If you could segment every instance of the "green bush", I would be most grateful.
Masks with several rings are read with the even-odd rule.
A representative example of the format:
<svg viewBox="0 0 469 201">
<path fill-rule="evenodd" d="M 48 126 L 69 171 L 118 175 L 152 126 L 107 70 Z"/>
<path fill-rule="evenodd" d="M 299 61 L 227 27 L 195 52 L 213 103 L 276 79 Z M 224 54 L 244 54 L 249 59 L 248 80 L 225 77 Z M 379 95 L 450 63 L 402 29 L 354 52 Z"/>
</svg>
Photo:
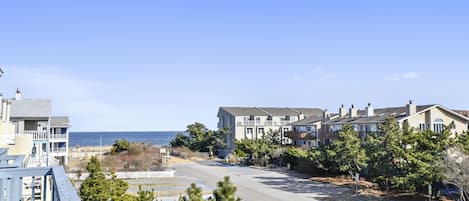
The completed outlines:
<svg viewBox="0 0 469 201">
<path fill-rule="evenodd" d="M 288 147 L 285 151 L 284 155 L 284 159 L 285 163 L 289 163 L 291 166 L 291 168 L 295 168 L 298 164 L 298 161 L 301 159 L 307 158 L 308 157 L 308 153 L 307 151 L 300 148 L 292 147 Z"/>
<path fill-rule="evenodd" d="M 119 139 L 121 140 L 116 140 L 114 144 L 112 146 L 111 153 L 113 154 L 118 153 L 125 150 L 129 150 L 128 149 L 130 145 L 129 141 L 128 141 L 125 139 Z"/>
</svg>

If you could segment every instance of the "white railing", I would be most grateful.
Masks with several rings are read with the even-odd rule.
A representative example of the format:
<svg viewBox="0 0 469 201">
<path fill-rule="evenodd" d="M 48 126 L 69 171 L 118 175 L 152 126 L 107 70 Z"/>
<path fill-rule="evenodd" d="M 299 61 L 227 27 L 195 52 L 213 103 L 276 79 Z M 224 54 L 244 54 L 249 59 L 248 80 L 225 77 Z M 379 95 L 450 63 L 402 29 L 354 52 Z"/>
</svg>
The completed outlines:
<svg viewBox="0 0 469 201">
<path fill-rule="evenodd" d="M 25 131 L 22 133 L 18 133 L 15 135 L 25 135 L 32 136 L 33 140 L 64 140 L 68 139 L 68 134 L 60 134 L 50 133 L 46 131 Z"/>
<path fill-rule="evenodd" d="M 50 139 L 53 140 L 66 140 L 68 137 L 68 135 L 66 134 L 50 134 Z"/>
<path fill-rule="evenodd" d="M 239 126 L 284 126 L 293 122 L 294 121 L 289 121 L 285 120 L 281 121 L 273 121 L 271 120 L 261 121 L 247 120 L 249 121 L 245 121 L 237 122 L 238 127 Z"/>
<path fill-rule="evenodd" d="M 30 157 L 26 158 L 25 162 L 25 166 L 28 167 L 38 167 L 53 166 L 57 166 L 60 164 L 59 160 L 51 156 L 49 156 L 49 160 L 47 160 L 47 157 L 43 156 L 36 156 L 34 157 Z"/>
<path fill-rule="evenodd" d="M 45 131 L 24 131 L 23 133 L 19 133 L 19 135 L 27 135 L 32 136 L 33 140 L 48 140 L 49 136 L 49 132 Z"/>
<path fill-rule="evenodd" d="M 62 147 L 56 148 L 53 147 L 50 151 L 50 153 L 55 154 L 65 154 L 67 152 L 67 148 L 66 147 Z"/>
</svg>

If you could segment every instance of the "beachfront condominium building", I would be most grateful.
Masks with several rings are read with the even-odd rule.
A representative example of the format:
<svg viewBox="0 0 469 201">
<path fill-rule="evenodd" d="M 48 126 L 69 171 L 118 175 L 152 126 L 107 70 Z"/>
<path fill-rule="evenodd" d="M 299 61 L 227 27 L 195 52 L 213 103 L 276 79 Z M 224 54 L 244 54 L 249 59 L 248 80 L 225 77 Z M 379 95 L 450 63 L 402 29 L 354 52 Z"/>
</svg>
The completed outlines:
<svg viewBox="0 0 469 201">
<path fill-rule="evenodd" d="M 366 108 L 362 110 L 358 110 L 353 104 L 348 110 L 342 105 L 339 109 L 339 114 L 335 116 L 325 115 L 325 118 L 322 124 L 322 131 L 320 135 L 320 142 L 324 143 L 328 143 L 333 140 L 337 139 L 338 133 L 343 127 L 345 125 L 352 125 L 360 137 L 364 138 L 367 134 L 374 133 L 380 133 L 382 132 L 379 127 L 380 124 L 390 117 L 395 118 L 401 127 L 405 121 L 409 126 L 421 131 L 429 129 L 435 132 L 442 132 L 445 126 L 451 125 L 450 129 L 452 133 L 462 133 L 468 129 L 469 122 L 469 118 L 455 111 L 438 104 L 424 105 L 415 105 L 411 100 L 407 105 L 399 107 L 373 108 L 371 104 L 368 104 Z"/>
<path fill-rule="evenodd" d="M 318 146 L 319 142 L 319 135 L 322 130 L 323 115 L 319 115 L 315 116 L 305 117 L 307 118 L 288 124 L 291 126 L 291 130 L 285 133 L 284 136 L 290 139 L 290 143 L 295 146 L 302 147 L 314 147 Z"/>
<path fill-rule="evenodd" d="M 276 132 L 280 134 L 280 139 L 282 143 L 287 143 L 289 139 L 284 137 L 284 134 L 291 129 L 290 123 L 298 121 L 308 117 L 322 115 L 322 110 L 315 108 L 291 108 L 283 107 L 285 108 L 262 107 L 220 107 L 218 113 L 218 128 L 229 128 L 230 131 L 226 138 L 227 151 L 233 150 L 235 140 L 248 139 L 258 139 L 268 132 Z"/>
<path fill-rule="evenodd" d="M 15 144 L 19 142 L 19 139 L 23 139 L 32 138 L 32 147 L 30 150 L 30 154 L 27 159 L 27 166 L 67 165 L 69 130 L 70 125 L 68 117 L 56 117 L 52 116 L 51 107 L 51 101 L 46 99 L 23 99 L 21 92 L 17 90 L 15 98 L 11 99 L 2 99 L 3 104 L 2 113 L 2 117 L 6 120 L 1 122 L 9 129 L 4 129 L 2 135 L 5 140 L 4 144 L 8 146 L 16 147 Z"/>
</svg>

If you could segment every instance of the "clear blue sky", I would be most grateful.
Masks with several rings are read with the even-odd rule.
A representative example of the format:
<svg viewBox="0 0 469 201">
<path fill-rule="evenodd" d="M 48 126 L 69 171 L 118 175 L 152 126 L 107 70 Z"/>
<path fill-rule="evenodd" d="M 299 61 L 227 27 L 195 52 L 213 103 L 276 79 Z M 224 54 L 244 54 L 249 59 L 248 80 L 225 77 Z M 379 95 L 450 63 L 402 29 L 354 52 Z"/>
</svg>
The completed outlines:
<svg viewBox="0 0 469 201">
<path fill-rule="evenodd" d="M 52 98 L 54 115 L 71 115 L 73 130 L 183 130 L 187 124 L 198 121 L 212 128 L 216 127 L 218 106 L 275 106 L 328 108 L 334 112 L 340 104 L 364 106 L 371 101 L 376 107 L 404 105 L 411 98 L 418 104 L 438 103 L 454 109 L 469 109 L 468 79 L 469 73 L 469 1 L 463 1 L 398 0 L 380 1 L 311 1 L 254 1 L 250 0 L 224 1 L 217 0 L 209 1 L 98 1 L 13 1 L 0 3 L 0 64 L 6 72 L 0 80 L 0 89 L 8 96 L 13 96 L 16 87 L 21 88 L 26 98 Z"/>
</svg>

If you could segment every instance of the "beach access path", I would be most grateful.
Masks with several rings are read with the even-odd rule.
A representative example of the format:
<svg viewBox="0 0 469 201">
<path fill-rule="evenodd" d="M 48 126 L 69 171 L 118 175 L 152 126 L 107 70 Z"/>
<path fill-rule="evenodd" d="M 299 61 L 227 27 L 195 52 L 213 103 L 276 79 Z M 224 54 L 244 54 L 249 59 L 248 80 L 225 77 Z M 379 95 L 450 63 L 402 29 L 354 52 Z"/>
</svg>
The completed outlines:
<svg viewBox="0 0 469 201">
<path fill-rule="evenodd" d="M 216 182 L 223 180 L 223 176 L 230 176 L 231 181 L 237 186 L 237 194 L 244 201 L 286 201 L 290 200 L 301 201 L 327 200 L 332 197 L 341 198 L 350 192 L 348 188 L 343 188 L 328 184 L 316 182 L 307 179 L 303 179 L 292 171 L 277 169 L 279 170 L 262 169 L 224 164 L 217 161 L 208 161 L 194 162 L 189 161 L 172 165 L 172 168 L 177 171 L 175 176 L 199 181 L 203 186 L 205 192 L 212 192 L 216 187 Z"/>
</svg>

